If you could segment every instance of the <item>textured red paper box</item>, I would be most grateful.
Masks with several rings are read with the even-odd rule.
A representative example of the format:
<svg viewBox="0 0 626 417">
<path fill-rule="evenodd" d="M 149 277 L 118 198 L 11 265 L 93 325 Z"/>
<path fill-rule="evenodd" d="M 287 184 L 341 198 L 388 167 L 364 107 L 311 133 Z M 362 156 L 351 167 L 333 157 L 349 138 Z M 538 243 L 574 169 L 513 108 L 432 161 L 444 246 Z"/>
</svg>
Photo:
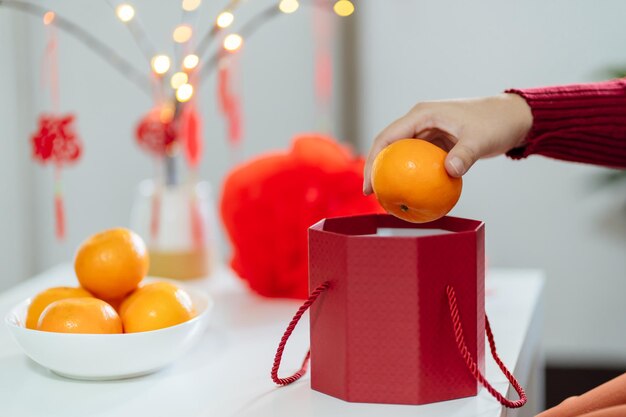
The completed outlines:
<svg viewBox="0 0 626 417">
<path fill-rule="evenodd" d="M 332 284 L 311 308 L 310 330 L 311 338 L 311 386 L 315 390 L 352 402 L 422 404 L 477 395 L 478 385 L 459 353 L 454 339 L 445 287 L 452 284 L 456 292 L 467 345 L 480 370 L 484 371 L 484 224 L 479 221 L 449 217 L 425 224 L 411 224 L 388 215 L 367 215 L 322 220 L 309 229 L 309 270 L 311 291 L 327 280 Z M 414 237 L 383 237 L 375 235 L 378 228 L 400 228 L 443 229 L 452 233 Z"/>
</svg>

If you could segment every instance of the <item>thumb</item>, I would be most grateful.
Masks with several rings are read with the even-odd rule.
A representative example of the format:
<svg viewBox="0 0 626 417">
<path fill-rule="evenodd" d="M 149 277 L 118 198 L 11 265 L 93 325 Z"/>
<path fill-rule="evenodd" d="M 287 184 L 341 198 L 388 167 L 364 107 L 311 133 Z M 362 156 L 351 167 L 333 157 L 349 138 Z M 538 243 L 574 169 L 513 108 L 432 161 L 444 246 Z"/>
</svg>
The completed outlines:
<svg viewBox="0 0 626 417">
<path fill-rule="evenodd" d="M 449 175 L 453 177 L 460 177 L 464 175 L 475 162 L 479 159 L 480 155 L 478 151 L 473 148 L 462 143 L 458 142 L 449 152 L 445 161 L 445 166 Z"/>
</svg>

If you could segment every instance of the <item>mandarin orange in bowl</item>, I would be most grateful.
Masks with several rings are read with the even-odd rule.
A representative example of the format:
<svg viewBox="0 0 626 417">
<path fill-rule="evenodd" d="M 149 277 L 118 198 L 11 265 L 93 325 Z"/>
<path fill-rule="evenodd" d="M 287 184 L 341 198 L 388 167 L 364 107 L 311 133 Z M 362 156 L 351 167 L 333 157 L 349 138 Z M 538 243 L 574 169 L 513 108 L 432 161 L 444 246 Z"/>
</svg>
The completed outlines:
<svg viewBox="0 0 626 417">
<path fill-rule="evenodd" d="M 123 301 L 119 309 L 124 328 L 126 333 L 144 332 L 161 329 L 183 323 L 193 318 L 196 314 L 190 295 L 184 290 L 171 282 L 158 281 L 140 287 Z"/>
<path fill-rule="evenodd" d="M 39 318 L 41 314 L 48 305 L 56 301 L 64 299 L 82 297 L 93 297 L 90 293 L 84 289 L 79 287 L 54 287 L 45 290 L 37 294 L 32 300 L 28 308 L 25 326 L 30 329 L 36 329 Z"/>
<path fill-rule="evenodd" d="M 408 222 L 417 223 L 423 223 L 433 221 L 444 216 L 453 208 L 460 198 L 462 187 L 462 178 L 454 178 L 448 175 L 444 165 L 447 154 L 444 150 L 424 140 L 418 139 L 403 139 L 389 145 L 380 152 L 375 159 L 372 168 L 371 180 L 374 193 L 382 207 L 389 213 Z"/>
<path fill-rule="evenodd" d="M 146 275 L 149 267 L 149 258 L 146 246 L 141 237 L 132 231 L 124 228 L 116 228 L 103 231 L 92 236 L 82 243 L 75 256 L 74 267 L 80 285 L 98 298 L 107 299 L 117 299 L 126 295 L 134 290 Z"/>
<path fill-rule="evenodd" d="M 41 331 L 65 333 L 100 334 L 117 334 L 123 332 L 122 321 L 114 308 L 104 301 L 92 297 L 90 298 L 85 297 L 81 298 L 70 298 L 56 301 L 47 306 L 41 314 L 36 329 Z"/>
<path fill-rule="evenodd" d="M 99 380 L 122 379 L 151 373 L 173 362 L 199 341 L 205 332 L 213 305 L 211 298 L 201 291 L 183 287 L 178 284 L 169 284 L 179 289 L 172 294 L 180 296 L 181 291 L 185 293 L 183 305 L 192 307 L 189 319 L 163 328 L 132 333 L 119 333 L 124 326 L 113 307 L 99 299 L 82 297 L 68 298 L 52 302 L 45 307 L 39 318 L 39 330 L 25 327 L 29 306 L 34 299 L 26 299 L 13 308 L 5 318 L 8 329 L 25 354 L 39 364 L 57 374 L 76 379 Z M 154 279 L 147 277 L 145 287 L 149 287 Z"/>
</svg>

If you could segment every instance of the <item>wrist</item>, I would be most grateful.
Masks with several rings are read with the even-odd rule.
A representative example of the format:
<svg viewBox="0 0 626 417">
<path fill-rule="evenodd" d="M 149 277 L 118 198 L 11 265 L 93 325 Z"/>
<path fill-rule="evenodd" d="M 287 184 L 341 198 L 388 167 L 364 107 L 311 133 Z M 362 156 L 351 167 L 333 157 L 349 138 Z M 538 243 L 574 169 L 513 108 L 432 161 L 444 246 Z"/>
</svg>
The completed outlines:
<svg viewBox="0 0 626 417">
<path fill-rule="evenodd" d="M 514 132 L 512 139 L 512 148 L 516 148 L 524 145 L 529 132 L 533 124 L 533 115 L 530 107 L 523 97 L 514 93 L 504 93 L 502 94 L 504 101 L 506 99 L 508 111 L 512 125 L 512 132 Z"/>
</svg>

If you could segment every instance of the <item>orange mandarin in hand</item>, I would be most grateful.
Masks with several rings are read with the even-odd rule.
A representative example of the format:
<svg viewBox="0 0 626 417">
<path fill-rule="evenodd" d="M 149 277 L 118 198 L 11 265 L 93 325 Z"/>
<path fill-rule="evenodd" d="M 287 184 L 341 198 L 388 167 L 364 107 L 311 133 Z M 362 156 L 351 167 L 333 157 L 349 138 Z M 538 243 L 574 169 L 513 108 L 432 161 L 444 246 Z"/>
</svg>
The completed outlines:
<svg viewBox="0 0 626 417">
<path fill-rule="evenodd" d="M 441 218 L 449 212 L 457 202 L 460 196 L 462 188 L 462 179 L 449 176 L 445 168 L 444 163 L 447 153 L 440 148 L 426 141 L 418 139 L 403 139 L 389 145 L 378 154 L 373 164 L 371 177 L 373 190 L 381 206 L 389 213 L 408 222 L 417 223 L 429 222 Z"/>
</svg>

